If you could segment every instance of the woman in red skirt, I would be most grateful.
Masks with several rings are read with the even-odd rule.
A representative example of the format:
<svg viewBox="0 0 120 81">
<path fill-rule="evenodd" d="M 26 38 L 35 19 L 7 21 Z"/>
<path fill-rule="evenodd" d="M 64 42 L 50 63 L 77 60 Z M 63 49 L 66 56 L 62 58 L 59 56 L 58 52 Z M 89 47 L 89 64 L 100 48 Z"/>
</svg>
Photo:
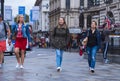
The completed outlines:
<svg viewBox="0 0 120 81">
<path fill-rule="evenodd" d="M 25 25 L 24 22 L 24 16 L 23 15 L 19 15 L 18 18 L 18 19 L 17 23 L 12 26 L 12 36 L 15 36 L 16 39 L 14 40 L 16 41 L 15 44 L 15 51 L 17 62 L 16 68 L 21 68 L 22 69 L 24 68 L 23 64 L 24 64 L 25 50 L 26 51 L 27 37 L 30 45 L 31 43 L 30 44 L 31 41 L 29 29 L 29 25 Z M 20 54 L 19 53 L 21 53 L 21 57 Z"/>
</svg>

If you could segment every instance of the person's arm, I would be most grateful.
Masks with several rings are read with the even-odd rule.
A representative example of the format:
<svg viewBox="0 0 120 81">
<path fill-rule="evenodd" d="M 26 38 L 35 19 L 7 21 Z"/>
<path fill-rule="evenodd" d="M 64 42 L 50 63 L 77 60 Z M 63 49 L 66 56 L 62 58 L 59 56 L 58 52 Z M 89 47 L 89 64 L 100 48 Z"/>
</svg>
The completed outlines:
<svg viewBox="0 0 120 81">
<path fill-rule="evenodd" d="M 11 33 L 9 25 L 6 23 L 5 22 L 7 34 L 7 38 L 10 39 Z"/>
<path fill-rule="evenodd" d="M 101 36 L 99 31 L 97 31 L 97 39 L 98 49 L 101 49 Z"/>
<path fill-rule="evenodd" d="M 29 27 L 29 25 L 27 25 L 26 28 L 26 34 L 28 38 L 28 41 L 31 42 L 30 32 Z"/>
</svg>

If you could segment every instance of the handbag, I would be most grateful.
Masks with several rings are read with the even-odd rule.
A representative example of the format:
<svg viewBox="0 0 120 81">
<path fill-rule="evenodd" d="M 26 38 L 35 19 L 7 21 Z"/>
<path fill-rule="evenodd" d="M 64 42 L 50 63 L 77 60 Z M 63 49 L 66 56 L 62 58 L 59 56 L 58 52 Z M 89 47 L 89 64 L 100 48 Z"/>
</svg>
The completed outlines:
<svg viewBox="0 0 120 81">
<path fill-rule="evenodd" d="M 82 56 L 83 54 L 83 50 L 81 48 L 79 51 L 79 55 Z"/>
</svg>

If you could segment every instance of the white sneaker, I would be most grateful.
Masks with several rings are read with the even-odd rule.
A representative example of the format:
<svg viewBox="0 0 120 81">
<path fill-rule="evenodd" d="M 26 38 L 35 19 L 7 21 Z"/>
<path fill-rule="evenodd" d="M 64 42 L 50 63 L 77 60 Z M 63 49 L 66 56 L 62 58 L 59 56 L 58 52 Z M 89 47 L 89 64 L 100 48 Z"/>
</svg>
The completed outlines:
<svg viewBox="0 0 120 81">
<path fill-rule="evenodd" d="M 17 63 L 16 68 L 19 68 L 20 66 L 21 65 Z"/>
<path fill-rule="evenodd" d="M 24 69 L 24 66 L 22 65 L 19 67 L 22 69 Z"/>
<path fill-rule="evenodd" d="M 61 67 L 57 67 L 57 72 L 61 72 L 62 70 L 62 68 Z"/>
</svg>

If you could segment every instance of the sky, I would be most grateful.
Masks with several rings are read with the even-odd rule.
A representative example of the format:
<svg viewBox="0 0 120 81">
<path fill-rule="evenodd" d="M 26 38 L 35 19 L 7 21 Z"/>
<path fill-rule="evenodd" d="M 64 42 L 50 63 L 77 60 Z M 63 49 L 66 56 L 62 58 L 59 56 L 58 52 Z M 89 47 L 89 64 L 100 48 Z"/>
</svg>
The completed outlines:
<svg viewBox="0 0 120 81">
<path fill-rule="evenodd" d="M 16 16 L 18 13 L 18 6 L 25 6 L 26 8 L 26 14 L 28 14 L 29 16 L 30 12 L 30 8 L 31 10 L 34 5 L 36 0 L 5 0 L 5 5 L 7 6 L 11 6 L 13 10 L 12 14 L 13 12 L 13 16 Z"/>
</svg>

